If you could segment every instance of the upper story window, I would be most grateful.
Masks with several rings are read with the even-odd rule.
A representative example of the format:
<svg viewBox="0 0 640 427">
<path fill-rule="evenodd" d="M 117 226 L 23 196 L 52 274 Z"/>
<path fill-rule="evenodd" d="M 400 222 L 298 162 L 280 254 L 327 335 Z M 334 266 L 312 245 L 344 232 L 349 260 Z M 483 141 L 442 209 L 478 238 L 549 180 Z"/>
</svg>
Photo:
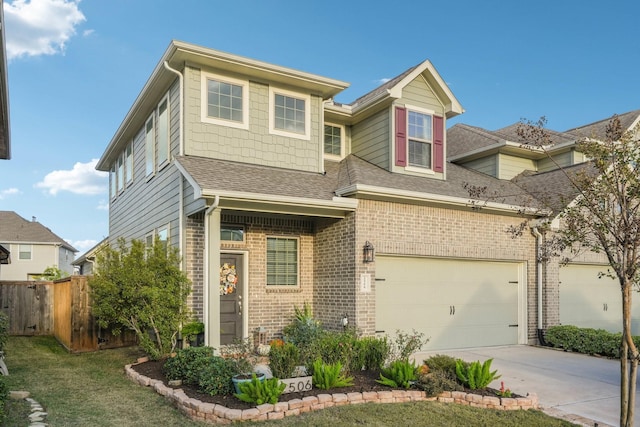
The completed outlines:
<svg viewBox="0 0 640 427">
<path fill-rule="evenodd" d="M 298 286 L 298 239 L 294 238 L 272 237 L 267 237 L 267 286 Z"/>
<path fill-rule="evenodd" d="M 127 146 L 125 150 L 125 167 L 126 183 L 128 184 L 132 182 L 133 180 L 133 142 L 130 142 Z"/>
<path fill-rule="evenodd" d="M 124 157 L 124 152 L 118 157 L 117 164 L 117 172 L 116 176 L 117 184 L 117 193 L 121 192 L 124 188 L 124 174 L 125 174 L 124 170 L 125 166 Z"/>
<path fill-rule="evenodd" d="M 116 169 L 117 163 L 113 162 L 115 163 L 111 166 L 109 177 L 110 175 L 110 198 L 114 198 L 117 194 L 117 178 Z"/>
<path fill-rule="evenodd" d="M 324 154 L 331 158 L 332 156 L 339 157 L 343 157 L 343 150 L 344 146 L 343 144 L 344 136 L 343 138 L 344 128 L 340 126 L 329 124 L 324 124 Z"/>
<path fill-rule="evenodd" d="M 408 147 L 408 165 L 415 166 L 432 169 L 432 144 L 433 140 L 432 135 L 432 115 L 410 110 L 407 115 L 408 119 L 407 125 L 409 142 Z"/>
<path fill-rule="evenodd" d="M 248 129 L 248 82 L 207 73 L 202 73 L 202 99 L 201 120 L 205 122 L 246 129 Z"/>
<path fill-rule="evenodd" d="M 291 92 L 278 89 L 270 88 L 270 131 L 275 134 L 304 139 L 310 139 L 310 96 Z"/>
<path fill-rule="evenodd" d="M 19 247 L 19 259 L 22 260 L 31 260 L 32 258 L 32 245 L 24 244 L 20 244 Z"/>
<path fill-rule="evenodd" d="M 168 107 L 168 99 L 166 96 L 158 106 L 156 114 L 157 120 L 157 163 L 159 167 L 161 167 L 168 162 L 169 156 L 169 130 Z"/>
<path fill-rule="evenodd" d="M 154 123 L 154 119 L 153 114 L 147 121 L 145 125 L 145 159 L 146 157 L 145 166 L 146 176 L 152 175 L 155 171 L 155 142 Z"/>
</svg>

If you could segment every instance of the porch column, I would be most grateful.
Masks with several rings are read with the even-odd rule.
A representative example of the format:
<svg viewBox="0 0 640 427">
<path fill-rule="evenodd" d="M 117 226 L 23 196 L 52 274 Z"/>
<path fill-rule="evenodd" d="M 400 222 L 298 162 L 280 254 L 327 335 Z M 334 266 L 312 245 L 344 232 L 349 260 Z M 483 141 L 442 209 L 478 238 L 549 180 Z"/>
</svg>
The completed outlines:
<svg viewBox="0 0 640 427">
<path fill-rule="evenodd" d="M 205 299 L 204 303 L 205 321 L 205 345 L 213 347 L 218 351 L 220 347 L 220 306 L 219 283 L 220 251 L 220 228 L 221 216 L 220 209 L 214 209 L 205 219 L 206 228 L 205 237 L 207 245 L 207 249 L 205 259 L 207 275 L 205 286 Z"/>
</svg>

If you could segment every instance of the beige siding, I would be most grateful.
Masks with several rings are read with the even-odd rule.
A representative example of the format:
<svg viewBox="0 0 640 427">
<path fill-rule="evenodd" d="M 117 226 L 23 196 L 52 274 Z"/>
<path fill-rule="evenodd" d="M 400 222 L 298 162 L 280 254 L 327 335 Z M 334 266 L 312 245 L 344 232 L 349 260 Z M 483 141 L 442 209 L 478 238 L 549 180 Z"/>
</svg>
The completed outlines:
<svg viewBox="0 0 640 427">
<path fill-rule="evenodd" d="M 399 102 L 414 106 L 425 108 L 434 111 L 435 115 L 444 116 L 444 108 L 442 104 L 428 85 L 422 76 L 419 76 L 403 88 L 402 97 Z"/>
<path fill-rule="evenodd" d="M 497 155 L 493 155 L 467 162 L 463 164 L 463 166 L 494 177 L 497 177 L 498 172 L 497 171 L 498 168 Z"/>
<path fill-rule="evenodd" d="M 201 70 L 189 66 L 185 70 L 185 108 L 186 112 L 185 139 L 185 154 L 284 168 L 320 172 L 324 127 L 322 120 L 322 98 L 311 95 L 310 116 L 310 140 L 269 134 L 269 88 L 267 84 L 249 81 L 249 129 L 242 129 L 201 122 L 201 102 L 203 102 L 201 91 Z"/>
<path fill-rule="evenodd" d="M 566 152 L 556 155 L 552 156 L 552 158 L 544 158 L 539 160 L 538 167 L 539 172 L 545 172 L 557 169 L 560 167 L 565 167 L 569 166 L 573 164 L 573 156 L 572 152 Z"/>
<path fill-rule="evenodd" d="M 73 269 L 68 266 L 59 266 L 57 254 L 59 250 L 58 246 L 54 244 L 31 244 L 31 260 L 23 260 L 19 259 L 19 247 L 20 243 L 15 243 L 7 244 L 3 244 L 11 253 L 11 264 L 0 265 L 0 280 L 28 280 L 30 275 L 41 274 L 48 267 L 55 266 L 71 274 Z"/>
<path fill-rule="evenodd" d="M 157 231 L 162 226 L 169 224 L 171 244 L 177 246 L 179 242 L 179 186 L 181 182 L 181 176 L 175 167 L 171 164 L 166 165 L 151 177 L 145 177 L 145 148 L 144 129 L 140 129 L 134 140 L 134 182 L 128 186 L 115 198 L 111 201 L 109 213 L 110 229 L 109 239 L 112 244 L 119 238 L 132 239 L 144 239 L 146 234 Z M 177 155 L 179 148 L 178 134 L 179 114 L 179 87 L 176 82 L 170 90 L 170 120 L 171 126 L 170 133 L 171 137 L 170 152 L 172 156 Z"/>
<path fill-rule="evenodd" d="M 509 180 L 526 170 L 532 171 L 536 171 L 536 163 L 534 160 L 513 156 L 503 154 L 499 154 L 498 169 L 498 178 L 502 179 Z"/>
<path fill-rule="evenodd" d="M 384 110 L 353 126 L 351 130 L 351 152 L 369 162 L 385 169 L 389 169 L 390 165 L 390 118 L 389 110 Z"/>
</svg>

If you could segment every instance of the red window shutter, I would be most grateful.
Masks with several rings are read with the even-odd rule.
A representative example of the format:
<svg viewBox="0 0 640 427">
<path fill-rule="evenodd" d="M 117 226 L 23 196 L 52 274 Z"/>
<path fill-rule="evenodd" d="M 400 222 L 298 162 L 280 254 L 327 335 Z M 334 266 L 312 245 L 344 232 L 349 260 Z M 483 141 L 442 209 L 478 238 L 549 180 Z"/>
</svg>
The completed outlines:
<svg viewBox="0 0 640 427">
<path fill-rule="evenodd" d="M 434 172 L 443 172 L 444 162 L 444 122 L 443 117 L 435 116 L 434 117 Z"/>
<path fill-rule="evenodd" d="M 405 108 L 397 107 L 395 111 L 395 148 L 396 166 L 407 166 L 407 139 L 406 110 Z"/>
</svg>

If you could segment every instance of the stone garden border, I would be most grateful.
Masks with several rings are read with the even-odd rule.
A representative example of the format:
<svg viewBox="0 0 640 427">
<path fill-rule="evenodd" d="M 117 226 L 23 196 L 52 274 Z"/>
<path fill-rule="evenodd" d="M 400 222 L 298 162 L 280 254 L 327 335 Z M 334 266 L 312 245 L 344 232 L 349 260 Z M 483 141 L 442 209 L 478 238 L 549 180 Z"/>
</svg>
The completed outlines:
<svg viewBox="0 0 640 427">
<path fill-rule="evenodd" d="M 427 397 L 425 391 L 415 390 L 395 390 L 372 392 L 362 392 L 323 394 L 272 404 L 265 404 L 245 410 L 227 408 L 221 405 L 203 402 L 187 396 L 182 389 L 175 389 L 165 386 L 161 380 L 154 380 L 138 373 L 132 368 L 135 364 L 125 365 L 125 371 L 128 378 L 141 385 L 151 387 L 158 393 L 166 397 L 180 410 L 193 420 L 206 422 L 212 424 L 230 424 L 236 421 L 253 421 L 280 419 L 286 417 L 337 406 L 366 403 L 391 403 L 421 401 L 436 401 L 446 403 L 453 403 L 485 408 L 508 410 L 518 410 L 539 409 L 538 396 L 534 393 L 529 394 L 524 398 L 503 398 L 491 396 L 484 396 L 462 392 L 444 392 L 436 397 Z"/>
</svg>

